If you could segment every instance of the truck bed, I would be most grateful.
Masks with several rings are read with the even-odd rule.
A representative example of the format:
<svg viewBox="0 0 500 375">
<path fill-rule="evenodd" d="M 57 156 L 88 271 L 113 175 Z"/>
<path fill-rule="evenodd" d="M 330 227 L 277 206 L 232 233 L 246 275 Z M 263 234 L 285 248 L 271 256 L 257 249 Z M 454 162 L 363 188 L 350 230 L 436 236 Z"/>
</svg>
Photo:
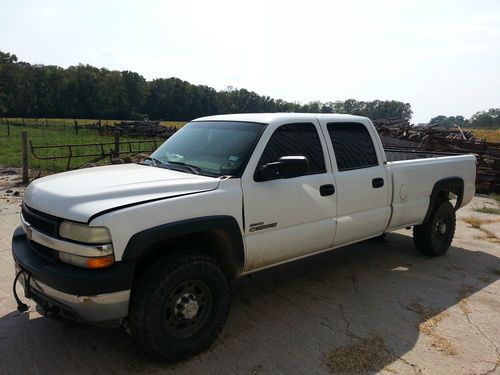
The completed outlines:
<svg viewBox="0 0 500 375">
<path fill-rule="evenodd" d="M 465 182 L 461 207 L 469 203 L 475 192 L 476 159 L 473 155 L 469 155 L 401 149 L 388 148 L 385 150 L 388 168 L 392 176 L 392 216 L 387 230 L 391 230 L 402 227 L 420 224 L 425 216 L 429 205 L 430 196 L 434 185 L 437 181 L 448 178 L 460 178 Z"/>
</svg>

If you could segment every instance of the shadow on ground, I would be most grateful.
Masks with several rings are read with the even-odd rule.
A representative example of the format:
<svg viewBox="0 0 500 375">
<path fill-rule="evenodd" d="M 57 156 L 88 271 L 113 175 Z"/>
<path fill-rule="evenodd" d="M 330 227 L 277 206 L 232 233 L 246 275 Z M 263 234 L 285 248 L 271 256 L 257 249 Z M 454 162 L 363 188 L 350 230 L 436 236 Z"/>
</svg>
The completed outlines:
<svg viewBox="0 0 500 375">
<path fill-rule="evenodd" d="M 438 258 L 425 258 L 414 249 L 411 238 L 400 234 L 388 234 L 385 241 L 372 240 L 264 271 L 236 281 L 233 286 L 233 300 L 228 323 L 216 343 L 206 352 L 188 361 L 171 365 L 159 363 L 140 351 L 131 338 L 121 330 L 108 330 L 60 322 L 49 319 L 11 313 L 0 318 L 0 374 L 35 373 L 73 373 L 78 374 L 121 373 L 252 374 L 361 373 L 385 370 L 390 372 L 419 373 L 422 369 L 403 356 L 413 348 L 418 340 L 423 340 L 429 360 L 446 361 L 460 352 L 467 361 L 467 344 L 459 340 L 465 335 L 475 335 L 471 340 L 482 340 L 496 348 L 485 329 L 478 325 L 471 327 L 469 297 L 481 291 L 500 278 L 500 259 L 484 252 L 454 247 L 445 256 Z M 454 318 L 453 324 L 447 324 L 446 320 Z M 489 358 L 478 358 L 489 363 Z"/>
</svg>

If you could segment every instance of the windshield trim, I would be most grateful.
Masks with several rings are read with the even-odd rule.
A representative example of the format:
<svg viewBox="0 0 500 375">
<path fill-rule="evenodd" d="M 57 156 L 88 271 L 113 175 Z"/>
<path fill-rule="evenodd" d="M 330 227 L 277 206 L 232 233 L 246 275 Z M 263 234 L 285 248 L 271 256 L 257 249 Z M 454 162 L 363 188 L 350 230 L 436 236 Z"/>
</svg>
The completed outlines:
<svg viewBox="0 0 500 375">
<path fill-rule="evenodd" d="M 268 124 L 264 123 L 249 121 L 232 121 L 235 122 L 239 122 L 257 124 L 262 125 L 262 128 L 258 134 L 248 153 L 246 160 L 245 160 L 235 174 L 234 177 L 239 178 L 242 176 L 246 168 L 249 161 L 255 150 L 255 149 L 259 142 L 265 129 L 267 128 Z M 201 121 L 199 122 L 203 122 L 205 121 Z"/>
</svg>

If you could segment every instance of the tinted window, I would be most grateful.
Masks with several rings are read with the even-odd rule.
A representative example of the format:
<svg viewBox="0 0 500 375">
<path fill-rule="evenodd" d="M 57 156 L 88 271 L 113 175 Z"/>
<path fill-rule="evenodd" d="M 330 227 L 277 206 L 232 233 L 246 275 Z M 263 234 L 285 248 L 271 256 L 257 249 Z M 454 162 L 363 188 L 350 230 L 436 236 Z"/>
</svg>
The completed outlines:
<svg viewBox="0 0 500 375">
<path fill-rule="evenodd" d="M 283 125 L 276 129 L 269 141 L 263 153 L 259 162 L 259 166 L 272 162 L 278 161 L 282 156 L 304 156 L 308 159 L 311 169 L 311 173 L 320 173 L 325 172 L 325 166 L 323 152 L 318 133 L 314 125 L 310 123 L 295 123 L 293 124 Z"/>
<path fill-rule="evenodd" d="M 335 154 L 338 170 L 340 171 L 363 168 L 378 165 L 375 149 L 369 133 L 366 127 L 359 123 L 329 123 L 327 127 Z"/>
</svg>

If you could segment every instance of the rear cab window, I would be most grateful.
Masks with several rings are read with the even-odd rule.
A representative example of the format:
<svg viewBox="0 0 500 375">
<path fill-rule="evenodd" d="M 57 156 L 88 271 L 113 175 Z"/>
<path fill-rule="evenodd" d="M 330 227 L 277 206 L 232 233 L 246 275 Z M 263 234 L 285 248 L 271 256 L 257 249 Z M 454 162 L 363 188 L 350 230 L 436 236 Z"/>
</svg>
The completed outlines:
<svg viewBox="0 0 500 375">
<path fill-rule="evenodd" d="M 341 171 L 346 171 L 377 166 L 378 162 L 376 151 L 370 134 L 366 126 L 360 123 L 351 123 L 343 122 L 341 123 L 328 123 L 327 126 L 329 137 L 332 143 L 338 170 Z"/>
</svg>

